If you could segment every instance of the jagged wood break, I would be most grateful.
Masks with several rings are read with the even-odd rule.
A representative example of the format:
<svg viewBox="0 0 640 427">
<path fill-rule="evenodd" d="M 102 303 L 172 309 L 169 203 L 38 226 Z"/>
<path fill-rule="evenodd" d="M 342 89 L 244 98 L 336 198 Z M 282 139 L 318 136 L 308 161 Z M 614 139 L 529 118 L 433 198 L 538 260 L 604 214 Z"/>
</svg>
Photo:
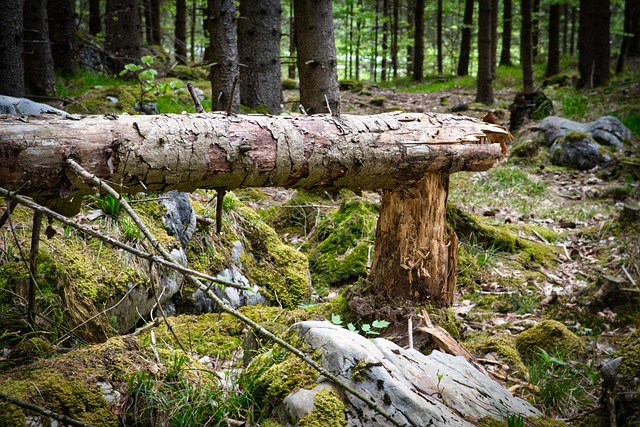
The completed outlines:
<svg viewBox="0 0 640 427">
<path fill-rule="evenodd" d="M 389 296 L 399 296 L 423 301 L 430 298 L 439 305 L 452 302 L 455 283 L 457 244 L 446 235 L 444 217 L 448 188 L 448 176 L 456 171 L 486 171 L 505 154 L 505 144 L 511 137 L 508 131 L 499 126 L 460 116 L 437 114 L 400 113 L 369 116 L 277 116 L 249 115 L 229 116 L 211 113 L 146 116 L 0 116 L 0 186 L 27 196 L 64 214 L 71 215 L 78 211 L 82 197 L 93 190 L 64 165 L 69 156 L 100 178 L 108 181 L 123 193 L 177 190 L 190 191 L 200 188 L 232 189 L 247 187 L 275 187 L 367 190 L 384 189 L 375 245 L 375 256 L 371 274 L 375 289 Z"/>
</svg>

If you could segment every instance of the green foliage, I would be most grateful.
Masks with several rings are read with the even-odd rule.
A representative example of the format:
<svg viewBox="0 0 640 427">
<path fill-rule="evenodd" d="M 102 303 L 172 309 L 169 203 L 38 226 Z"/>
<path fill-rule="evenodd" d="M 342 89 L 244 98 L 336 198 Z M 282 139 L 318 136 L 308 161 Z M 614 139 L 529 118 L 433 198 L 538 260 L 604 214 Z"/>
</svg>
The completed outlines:
<svg viewBox="0 0 640 427">
<path fill-rule="evenodd" d="M 504 419 L 507 423 L 507 427 L 524 427 L 524 419 L 521 415 L 515 414 L 510 414 Z"/>
<path fill-rule="evenodd" d="M 119 200 L 108 194 L 103 197 L 93 196 L 88 196 L 91 205 L 100 210 L 107 216 L 116 221 L 118 218 L 122 209 L 121 205 Z"/>
<path fill-rule="evenodd" d="M 390 325 L 390 322 L 383 320 L 375 320 L 370 324 L 365 323 L 361 325 L 359 330 L 353 323 L 347 323 L 346 327 L 352 332 L 359 333 L 369 338 L 380 334 L 380 331 Z M 344 321 L 341 319 L 340 315 L 332 314 L 331 317 L 331 322 L 336 325 L 343 326 Z"/>
<path fill-rule="evenodd" d="M 140 93 L 139 104 L 142 105 L 145 101 L 145 95 L 152 91 L 153 91 L 157 94 L 163 94 L 182 87 L 182 83 L 176 80 L 169 82 L 156 82 L 157 70 L 151 67 L 154 61 L 153 56 L 145 55 L 140 58 L 142 65 L 131 63 L 125 65 L 123 70 L 118 74 L 121 76 L 135 76 L 140 86 Z"/>
</svg>

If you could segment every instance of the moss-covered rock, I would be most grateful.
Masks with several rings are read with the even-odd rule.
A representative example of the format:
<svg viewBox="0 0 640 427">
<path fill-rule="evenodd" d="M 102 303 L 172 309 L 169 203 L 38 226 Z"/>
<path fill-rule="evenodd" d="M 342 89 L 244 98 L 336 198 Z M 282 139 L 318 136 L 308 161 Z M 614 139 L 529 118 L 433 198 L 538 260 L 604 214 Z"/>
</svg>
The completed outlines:
<svg viewBox="0 0 640 427">
<path fill-rule="evenodd" d="M 617 411 L 618 425 L 622 427 L 640 426 L 640 331 L 634 331 L 626 340 L 621 348 L 616 352 L 615 356 L 623 358 L 618 368 L 618 381 L 615 387 L 613 395 L 616 402 L 615 406 Z"/>
<path fill-rule="evenodd" d="M 298 427 L 343 427 L 347 424 L 345 417 L 346 407 L 337 394 L 333 390 L 325 389 L 318 392 L 314 398 L 314 410 L 302 417 L 296 425 Z"/>
<path fill-rule="evenodd" d="M 542 349 L 549 353 L 557 350 L 564 354 L 578 356 L 584 356 L 585 352 L 585 346 L 583 342 L 563 324 L 554 320 L 544 320 L 537 325 L 523 332 L 516 337 L 516 347 L 523 360 L 530 360 Z"/>
<path fill-rule="evenodd" d="M 527 370 L 516 347 L 515 338 L 509 335 L 503 334 L 496 334 L 498 335 L 482 336 L 474 339 L 472 343 L 467 344 L 474 353 L 482 357 L 488 353 L 495 353 L 505 363 L 516 372 L 521 375 L 526 374 Z"/>
<path fill-rule="evenodd" d="M 87 114 L 102 114 L 111 113 L 118 114 L 135 112 L 135 106 L 139 97 L 140 90 L 137 86 L 131 85 L 117 85 L 113 86 L 96 87 L 90 90 L 76 100 L 76 102 L 67 105 L 66 111 L 70 113 Z"/>
<path fill-rule="evenodd" d="M 176 78 L 182 80 L 188 80 L 192 81 L 199 80 L 207 80 L 207 71 L 202 68 L 198 67 L 194 67 L 186 65 L 182 65 L 178 64 L 173 67 L 168 71 L 167 76 Z"/>
<path fill-rule="evenodd" d="M 328 213 L 320 220 L 309 240 L 303 245 L 302 250 L 308 253 L 313 284 L 316 289 L 342 285 L 352 283 L 358 279 L 367 275 L 367 266 L 372 254 L 378 210 L 377 204 L 357 197 L 351 193 L 342 192 L 344 199 L 341 205 L 337 211 Z"/>
</svg>

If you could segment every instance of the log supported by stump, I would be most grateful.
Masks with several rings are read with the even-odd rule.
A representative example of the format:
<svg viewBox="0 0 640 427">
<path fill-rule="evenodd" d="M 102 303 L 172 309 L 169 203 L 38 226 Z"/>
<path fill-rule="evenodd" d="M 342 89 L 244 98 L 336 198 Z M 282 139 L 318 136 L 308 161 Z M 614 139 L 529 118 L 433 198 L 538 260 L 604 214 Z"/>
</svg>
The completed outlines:
<svg viewBox="0 0 640 427">
<path fill-rule="evenodd" d="M 27 196 L 66 215 L 77 213 L 83 195 L 93 190 L 66 167 L 65 159 L 72 158 L 99 178 L 109 181 L 122 193 L 178 190 L 191 191 L 200 188 L 232 189 L 246 187 L 273 187 L 369 190 L 384 189 L 371 276 L 375 290 L 384 294 L 447 305 L 452 301 L 456 270 L 457 240 L 445 232 L 445 213 L 449 175 L 456 171 L 485 171 L 505 154 L 505 143 L 512 137 L 504 128 L 465 117 L 439 114 L 395 113 L 372 116 L 274 116 L 251 115 L 229 116 L 212 113 L 146 116 L 0 116 L 0 186 Z"/>
</svg>

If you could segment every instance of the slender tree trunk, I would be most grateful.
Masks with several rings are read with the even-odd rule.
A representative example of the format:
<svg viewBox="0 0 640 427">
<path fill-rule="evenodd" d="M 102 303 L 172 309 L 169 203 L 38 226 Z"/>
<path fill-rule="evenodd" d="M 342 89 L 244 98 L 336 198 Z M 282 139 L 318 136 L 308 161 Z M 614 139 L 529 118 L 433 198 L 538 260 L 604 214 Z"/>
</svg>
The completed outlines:
<svg viewBox="0 0 640 427">
<path fill-rule="evenodd" d="M 471 48 L 473 23 L 473 18 L 474 0 L 465 0 L 464 16 L 460 50 L 460 55 L 458 64 L 457 75 L 462 76 L 468 75 Z"/>
<path fill-rule="evenodd" d="M 332 4 L 327 0 L 320 1 L 310 0 L 294 0 L 297 47 L 297 63 L 300 80 L 300 102 L 308 114 L 317 114 L 330 112 L 334 115 L 340 115 L 340 100 L 337 70 L 337 59 L 334 38 Z"/>
<path fill-rule="evenodd" d="M 579 52 L 579 61 L 578 65 L 580 74 L 577 87 L 593 87 L 605 85 L 609 80 L 609 63 L 610 49 L 609 45 L 610 27 L 610 0 L 581 0 L 580 5 Z"/>
<path fill-rule="evenodd" d="M 497 59 L 498 37 L 499 11 L 499 0 L 492 0 L 491 3 L 491 71 L 493 79 L 495 79 L 497 70 Z"/>
<path fill-rule="evenodd" d="M 539 33 L 540 11 L 540 0 L 533 0 L 532 21 L 532 48 L 534 60 L 537 58 L 539 49 Z"/>
<path fill-rule="evenodd" d="M 0 94 L 17 97 L 23 97 L 25 94 L 23 48 L 24 37 L 23 30 L 23 0 L 12 0 L 3 5 L 0 9 L 0 77 Z"/>
<path fill-rule="evenodd" d="M 145 38 L 146 44 L 151 45 L 153 44 L 152 22 L 151 13 L 151 9 L 150 0 L 142 0 L 143 8 L 144 9 L 142 14 L 144 17 L 144 28 Z M 139 20 L 142 21 L 142 15 Z"/>
<path fill-rule="evenodd" d="M 212 103 L 212 111 L 229 111 L 233 113 L 238 113 L 240 109 L 239 70 L 236 22 L 236 8 L 234 0 L 208 0 L 208 19 L 210 38 L 211 69 Z"/>
<path fill-rule="evenodd" d="M 633 35 L 630 38 L 627 53 L 628 57 L 640 57 L 640 0 L 627 0 L 628 13 L 625 9 L 625 13 L 629 15 L 630 25 L 629 33 Z"/>
<path fill-rule="evenodd" d="M 195 53 L 195 38 L 197 18 L 197 0 L 192 0 L 191 18 L 190 27 L 190 58 L 192 62 L 196 62 Z"/>
<path fill-rule="evenodd" d="M 374 83 L 377 81 L 377 67 L 378 45 L 379 21 L 379 0 L 375 0 L 375 20 L 374 33 L 373 48 L 373 52 L 371 60 L 371 69 L 372 79 Z"/>
<path fill-rule="evenodd" d="M 424 12 L 425 0 L 415 0 L 414 19 L 415 19 L 414 40 L 414 48 L 413 81 L 422 81 L 424 77 Z"/>
<path fill-rule="evenodd" d="M 512 66 L 511 57 L 511 48 L 512 26 L 512 0 L 504 0 L 503 5 L 503 23 L 502 44 L 500 62 L 500 66 Z"/>
<path fill-rule="evenodd" d="M 393 74 L 393 78 L 397 80 L 398 74 L 398 56 L 399 22 L 399 0 L 393 0 L 393 10 L 392 41 L 391 54 Z"/>
<path fill-rule="evenodd" d="M 491 17 L 492 11 L 492 0 L 479 0 L 479 23 L 478 36 L 479 54 L 476 101 L 489 105 L 494 102 L 494 98 L 492 82 L 492 43 L 491 39 L 492 31 L 492 21 Z"/>
<path fill-rule="evenodd" d="M 288 74 L 288 78 L 292 79 L 296 79 L 296 65 L 295 61 L 296 53 L 296 43 L 295 22 L 294 13 L 293 0 L 290 0 L 289 5 L 289 57 Z"/>
<path fill-rule="evenodd" d="M 560 73 L 560 4 L 549 4 L 549 29 L 548 36 L 549 38 L 547 67 L 545 75 L 549 77 Z"/>
<path fill-rule="evenodd" d="M 356 25 L 356 29 L 357 33 L 356 35 L 355 58 L 355 79 L 360 81 L 360 62 L 361 40 L 361 31 L 364 25 L 363 8 L 364 10 L 363 0 L 358 0 L 358 17 Z"/>
<path fill-rule="evenodd" d="M 532 7 L 531 0 L 521 0 L 521 12 L 522 20 L 521 35 L 520 58 L 523 74 L 523 80 L 524 92 L 529 93 L 534 91 L 533 55 L 532 36 Z"/>
<path fill-rule="evenodd" d="M 240 18 L 238 22 L 238 49 L 240 61 L 243 65 L 240 69 L 240 94 L 241 104 L 254 108 L 264 107 L 272 114 L 280 114 L 282 107 L 282 92 L 280 54 L 280 21 L 281 11 L 280 0 L 241 0 L 240 5 Z"/>
<path fill-rule="evenodd" d="M 106 37 L 105 42 L 107 50 L 114 56 L 115 68 L 116 72 L 122 70 L 125 64 L 132 63 L 139 63 L 141 55 L 141 27 L 137 5 L 137 0 L 107 0 L 106 7 L 105 21 Z"/>
<path fill-rule="evenodd" d="M 102 19 L 100 5 L 100 0 L 89 0 L 89 33 L 94 36 L 102 31 Z"/>
<path fill-rule="evenodd" d="M 407 76 L 413 76 L 414 72 L 415 48 L 414 50 L 415 30 L 415 0 L 407 0 L 407 22 L 408 26 L 407 31 L 407 66 L 406 68 Z"/>
<path fill-rule="evenodd" d="M 563 41 L 562 54 L 565 55 L 568 53 L 569 25 L 570 15 L 570 7 L 568 2 L 561 6 L 563 7 Z"/>
<path fill-rule="evenodd" d="M 348 5 L 349 10 L 347 16 L 348 41 L 347 42 L 347 65 L 345 68 L 345 78 L 353 78 L 353 41 L 354 37 L 353 30 L 353 24 L 354 4 L 352 0 Z"/>
<path fill-rule="evenodd" d="M 570 42 L 570 55 L 574 57 L 575 51 L 576 30 L 577 20 L 577 11 L 576 7 L 572 6 L 571 7 L 571 19 Z"/>
<path fill-rule="evenodd" d="M 443 0 L 437 0 L 437 13 L 436 17 L 437 37 L 436 43 L 437 51 L 437 71 L 439 75 L 443 74 Z"/>
<path fill-rule="evenodd" d="M 162 34 L 161 21 L 160 4 L 160 0 L 150 0 L 150 9 L 151 29 L 151 33 L 152 37 L 151 44 L 158 45 L 162 45 Z"/>
<path fill-rule="evenodd" d="M 445 217 L 449 183 L 449 176 L 431 172 L 411 187 L 383 191 L 379 219 L 377 224 L 373 263 L 370 274 L 372 285 L 372 293 L 392 302 L 395 298 L 409 300 L 417 304 L 429 302 L 436 306 L 450 306 L 453 302 L 456 281 L 458 240 L 454 232 L 447 233 Z M 393 239 L 397 244 L 389 244 Z"/>
<path fill-rule="evenodd" d="M 389 18 L 389 0 L 383 0 L 383 21 L 382 30 L 381 57 L 382 55 L 381 64 L 381 81 L 387 81 L 388 54 L 388 49 L 389 29 L 390 25 Z"/>
<path fill-rule="evenodd" d="M 176 15 L 175 20 L 174 43 L 175 59 L 180 64 L 186 64 L 187 60 L 187 47 L 186 42 L 187 38 L 186 29 L 186 0 L 176 0 Z"/>
<path fill-rule="evenodd" d="M 30 92 L 36 95 L 40 95 L 49 96 L 55 94 L 55 80 L 54 67 L 48 28 L 47 0 L 25 0 L 23 17 L 24 23 L 24 51 L 23 55 L 24 61 L 25 83 Z"/>
<path fill-rule="evenodd" d="M 48 13 L 49 17 L 48 24 L 52 55 L 55 68 L 65 72 L 69 72 L 75 69 L 77 65 L 77 55 L 78 51 L 77 34 L 77 28 L 75 20 L 75 0 L 48 0 Z"/>
</svg>

